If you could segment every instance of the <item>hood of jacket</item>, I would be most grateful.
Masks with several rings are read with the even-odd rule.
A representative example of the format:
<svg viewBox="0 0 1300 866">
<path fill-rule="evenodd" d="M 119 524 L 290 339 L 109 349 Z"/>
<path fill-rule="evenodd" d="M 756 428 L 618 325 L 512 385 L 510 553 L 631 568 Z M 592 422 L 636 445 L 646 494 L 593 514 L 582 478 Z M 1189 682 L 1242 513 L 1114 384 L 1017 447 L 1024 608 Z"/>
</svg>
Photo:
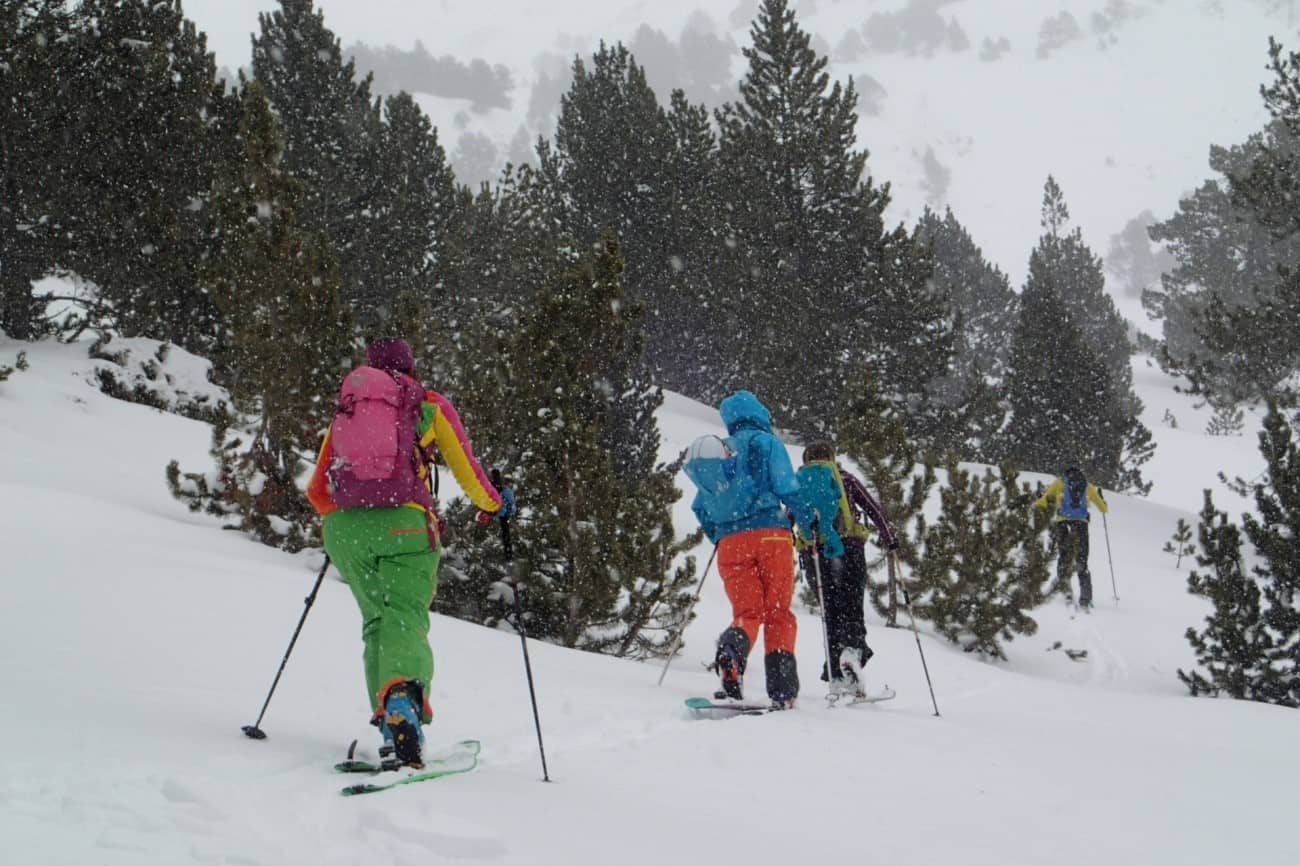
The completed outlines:
<svg viewBox="0 0 1300 866">
<path fill-rule="evenodd" d="M 719 405 L 720 414 L 729 434 L 733 435 L 744 426 L 750 425 L 769 433 L 772 433 L 770 412 L 755 395 L 746 390 L 739 390 L 724 398 Z"/>
</svg>

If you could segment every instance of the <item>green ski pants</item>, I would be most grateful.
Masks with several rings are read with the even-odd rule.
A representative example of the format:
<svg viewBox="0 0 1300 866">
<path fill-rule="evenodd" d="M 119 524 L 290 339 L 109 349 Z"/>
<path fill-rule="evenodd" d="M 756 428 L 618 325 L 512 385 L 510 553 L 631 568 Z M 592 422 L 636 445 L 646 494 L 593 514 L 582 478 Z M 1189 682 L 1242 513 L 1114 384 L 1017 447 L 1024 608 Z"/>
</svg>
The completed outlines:
<svg viewBox="0 0 1300 866">
<path fill-rule="evenodd" d="M 430 605 L 435 594 L 441 549 L 432 549 L 423 511 L 408 507 L 382 508 L 343 508 L 326 515 L 323 522 L 326 550 L 353 593 L 362 617 L 363 659 L 367 691 L 372 711 L 380 710 L 380 695 L 396 681 L 415 680 L 425 692 L 424 722 L 429 723 L 427 699 L 434 668 L 433 654 L 428 641 Z"/>
</svg>

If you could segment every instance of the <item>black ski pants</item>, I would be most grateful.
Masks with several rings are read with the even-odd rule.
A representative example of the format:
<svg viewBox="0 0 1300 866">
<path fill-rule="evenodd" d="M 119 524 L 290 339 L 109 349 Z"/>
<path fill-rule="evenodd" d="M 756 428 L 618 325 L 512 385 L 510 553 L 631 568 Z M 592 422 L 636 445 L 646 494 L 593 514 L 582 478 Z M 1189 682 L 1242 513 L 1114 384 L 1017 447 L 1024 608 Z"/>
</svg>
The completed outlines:
<svg viewBox="0 0 1300 866">
<path fill-rule="evenodd" d="M 864 614 L 864 600 L 867 580 L 865 554 L 865 545 L 856 539 L 845 539 L 845 551 L 842 556 L 829 560 L 819 553 L 817 555 L 823 581 L 824 619 L 828 635 L 833 668 L 838 675 L 840 656 L 845 648 L 857 649 L 860 663 L 865 663 L 867 647 Z M 816 580 L 811 551 L 801 552 L 801 563 L 806 579 L 816 588 Z M 824 665 L 822 679 L 826 679 L 826 669 Z"/>
<path fill-rule="evenodd" d="M 1088 566 L 1089 552 L 1089 522 L 1082 520 L 1064 520 L 1057 523 L 1055 528 L 1058 551 L 1057 578 L 1059 583 L 1068 587 L 1072 567 L 1077 567 L 1079 580 L 1079 595 L 1078 600 L 1081 605 L 1089 605 L 1092 601 L 1092 584 Z"/>
</svg>

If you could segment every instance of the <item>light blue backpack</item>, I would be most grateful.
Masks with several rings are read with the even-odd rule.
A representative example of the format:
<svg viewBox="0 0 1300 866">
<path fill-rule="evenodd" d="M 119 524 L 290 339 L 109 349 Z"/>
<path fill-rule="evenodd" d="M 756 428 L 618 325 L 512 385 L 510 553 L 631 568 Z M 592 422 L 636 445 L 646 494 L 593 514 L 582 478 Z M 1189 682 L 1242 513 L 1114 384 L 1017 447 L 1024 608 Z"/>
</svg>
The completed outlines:
<svg viewBox="0 0 1300 866">
<path fill-rule="evenodd" d="M 801 496 L 807 504 L 818 512 L 818 532 L 822 541 L 822 553 L 828 559 L 835 559 L 844 553 L 844 546 L 835 526 L 839 510 L 842 492 L 831 467 L 823 463 L 811 463 L 801 467 L 797 472 Z"/>
<path fill-rule="evenodd" d="M 714 435 L 706 435 L 696 439 L 690 446 L 683 470 L 699 490 L 701 502 L 711 521 L 718 525 L 731 523 L 752 514 L 761 490 L 744 443 L 731 438 L 723 439 Z"/>
</svg>

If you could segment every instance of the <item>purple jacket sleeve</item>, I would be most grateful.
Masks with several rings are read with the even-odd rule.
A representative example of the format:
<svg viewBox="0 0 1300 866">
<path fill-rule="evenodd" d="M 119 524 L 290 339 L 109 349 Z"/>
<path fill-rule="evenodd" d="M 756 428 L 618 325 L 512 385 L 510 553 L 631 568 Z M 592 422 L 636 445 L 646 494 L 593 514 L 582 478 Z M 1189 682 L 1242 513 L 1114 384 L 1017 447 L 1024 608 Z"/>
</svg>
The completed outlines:
<svg viewBox="0 0 1300 866">
<path fill-rule="evenodd" d="M 881 505 L 872 497 L 862 481 L 841 468 L 840 473 L 850 505 L 872 522 L 878 531 L 883 547 L 891 547 L 897 540 L 894 528 Z"/>
</svg>

